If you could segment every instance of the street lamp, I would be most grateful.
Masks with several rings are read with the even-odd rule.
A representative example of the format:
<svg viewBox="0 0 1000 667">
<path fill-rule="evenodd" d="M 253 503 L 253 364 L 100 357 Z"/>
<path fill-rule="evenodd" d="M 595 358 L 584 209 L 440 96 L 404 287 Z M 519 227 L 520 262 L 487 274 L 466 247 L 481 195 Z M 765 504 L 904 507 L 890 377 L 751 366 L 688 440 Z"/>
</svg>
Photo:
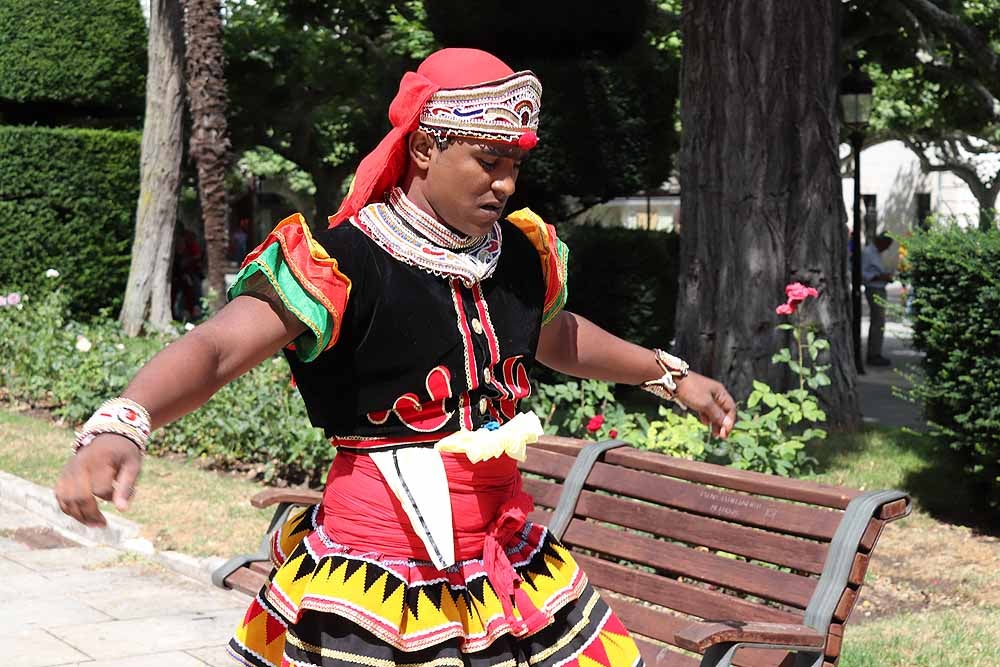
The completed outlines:
<svg viewBox="0 0 1000 667">
<path fill-rule="evenodd" d="M 852 301 L 853 315 L 852 324 L 854 352 L 856 369 L 859 374 L 865 373 L 861 349 L 861 258 L 862 251 L 861 240 L 861 219 L 860 206 L 861 202 L 860 157 L 865 132 L 871 115 L 873 82 L 860 67 L 860 62 L 854 59 L 850 64 L 850 70 L 842 80 L 840 86 L 840 99 L 843 123 L 850 129 L 850 141 L 854 158 L 854 193 L 852 239 L 853 248 L 852 257 Z"/>
</svg>

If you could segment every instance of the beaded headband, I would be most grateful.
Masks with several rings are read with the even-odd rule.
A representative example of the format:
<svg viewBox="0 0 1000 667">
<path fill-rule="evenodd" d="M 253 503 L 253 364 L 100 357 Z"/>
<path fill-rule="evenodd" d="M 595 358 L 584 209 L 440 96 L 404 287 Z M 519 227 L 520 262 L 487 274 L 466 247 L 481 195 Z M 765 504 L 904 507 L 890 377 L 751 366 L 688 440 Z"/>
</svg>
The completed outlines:
<svg viewBox="0 0 1000 667">
<path fill-rule="evenodd" d="M 526 151 L 536 146 L 542 88 L 536 76 L 531 71 L 521 71 L 502 79 L 470 87 L 441 89 L 434 93 L 420 113 L 419 128 L 439 138 L 458 137 L 476 138 L 515 144 Z"/>
</svg>

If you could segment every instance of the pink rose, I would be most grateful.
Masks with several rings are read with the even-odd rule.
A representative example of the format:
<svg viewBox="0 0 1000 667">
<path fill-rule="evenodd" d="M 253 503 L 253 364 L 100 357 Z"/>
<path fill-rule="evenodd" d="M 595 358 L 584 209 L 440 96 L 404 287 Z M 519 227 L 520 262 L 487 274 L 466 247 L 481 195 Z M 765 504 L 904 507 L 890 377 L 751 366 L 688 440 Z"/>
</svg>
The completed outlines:
<svg viewBox="0 0 1000 667">
<path fill-rule="evenodd" d="M 818 297 L 818 291 L 814 288 L 808 287 L 800 283 L 796 282 L 787 285 L 785 289 L 786 295 L 790 303 L 799 303 L 810 297 L 814 298 Z"/>
<path fill-rule="evenodd" d="M 598 415 L 591 417 L 586 426 L 586 430 L 592 433 L 597 432 L 602 426 L 604 424 L 605 418 L 603 414 L 598 414 Z"/>
<path fill-rule="evenodd" d="M 790 302 L 777 306 L 775 310 L 777 314 L 782 315 L 790 315 L 794 313 L 796 309 L 795 304 L 790 301 Z"/>
<path fill-rule="evenodd" d="M 618 431 L 615 429 L 611 429 L 609 433 L 609 437 L 613 439 L 618 437 Z"/>
<path fill-rule="evenodd" d="M 11 293 L 7 295 L 7 305 L 12 306 L 18 305 L 21 301 L 21 295 L 18 293 Z"/>
</svg>

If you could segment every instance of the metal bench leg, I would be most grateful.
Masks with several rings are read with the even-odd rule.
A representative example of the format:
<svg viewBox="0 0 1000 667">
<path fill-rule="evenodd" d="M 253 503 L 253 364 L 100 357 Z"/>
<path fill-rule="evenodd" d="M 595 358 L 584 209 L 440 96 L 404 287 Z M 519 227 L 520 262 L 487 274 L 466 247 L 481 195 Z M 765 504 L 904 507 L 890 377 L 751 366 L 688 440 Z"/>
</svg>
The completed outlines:
<svg viewBox="0 0 1000 667">
<path fill-rule="evenodd" d="M 216 586 L 224 589 L 228 588 L 225 584 L 225 579 L 241 568 L 253 562 L 264 562 L 270 560 L 270 544 L 273 534 L 284 522 L 290 509 L 295 505 L 291 503 L 279 503 L 273 515 L 268 528 L 256 553 L 239 555 L 230 559 L 212 573 L 212 583 Z"/>
<path fill-rule="evenodd" d="M 742 648 L 775 649 L 797 651 L 795 667 L 822 667 L 823 653 L 814 649 L 806 649 L 777 645 L 768 645 L 744 643 L 721 643 L 713 646 L 708 649 L 701 660 L 700 667 L 731 667 L 733 659 L 737 651 Z"/>
</svg>

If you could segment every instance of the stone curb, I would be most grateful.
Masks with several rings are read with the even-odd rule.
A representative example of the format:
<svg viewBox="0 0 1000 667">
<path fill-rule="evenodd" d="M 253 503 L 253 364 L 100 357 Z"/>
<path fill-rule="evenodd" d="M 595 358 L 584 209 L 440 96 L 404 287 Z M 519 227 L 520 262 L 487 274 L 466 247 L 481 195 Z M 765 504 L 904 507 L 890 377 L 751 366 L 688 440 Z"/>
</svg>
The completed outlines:
<svg viewBox="0 0 1000 667">
<path fill-rule="evenodd" d="M 65 537 L 86 546 L 104 545 L 124 551 L 144 556 L 173 571 L 211 586 L 211 573 L 224 563 L 226 559 L 219 557 L 198 558 L 176 551 L 157 551 L 151 542 L 141 536 L 141 527 L 134 522 L 106 512 L 107 527 L 97 528 L 85 526 L 66 515 L 61 511 L 51 489 L 0 470 L 0 499 L 14 504 L 37 516 L 48 526 Z"/>
</svg>

